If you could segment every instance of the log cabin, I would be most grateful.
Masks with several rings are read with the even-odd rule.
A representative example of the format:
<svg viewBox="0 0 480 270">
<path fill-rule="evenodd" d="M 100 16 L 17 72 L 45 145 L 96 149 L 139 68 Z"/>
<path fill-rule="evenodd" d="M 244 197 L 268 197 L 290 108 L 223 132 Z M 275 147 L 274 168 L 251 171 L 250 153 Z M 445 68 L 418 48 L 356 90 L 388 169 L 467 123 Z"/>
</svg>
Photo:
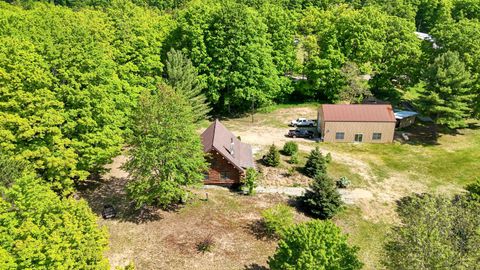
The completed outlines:
<svg viewBox="0 0 480 270">
<path fill-rule="evenodd" d="M 209 170 L 205 175 L 204 184 L 210 184 L 226 186 L 240 185 L 242 179 L 245 175 L 247 169 L 255 167 L 252 153 L 252 149 L 250 145 L 242 142 L 217 119 L 202 133 L 201 140 L 204 147 L 204 152 L 208 154 L 207 159 L 210 164 Z"/>
</svg>

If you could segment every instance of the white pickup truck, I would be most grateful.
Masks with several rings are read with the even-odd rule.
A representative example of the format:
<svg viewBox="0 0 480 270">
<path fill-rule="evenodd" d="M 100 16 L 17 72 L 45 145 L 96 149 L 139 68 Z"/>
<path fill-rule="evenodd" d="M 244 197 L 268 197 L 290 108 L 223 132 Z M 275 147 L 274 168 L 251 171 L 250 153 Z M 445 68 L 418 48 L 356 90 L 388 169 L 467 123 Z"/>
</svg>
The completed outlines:
<svg viewBox="0 0 480 270">
<path fill-rule="evenodd" d="M 314 120 L 309 120 L 305 118 L 297 118 L 299 119 L 293 120 L 291 121 L 290 126 L 297 127 L 313 127 L 315 124 Z"/>
</svg>

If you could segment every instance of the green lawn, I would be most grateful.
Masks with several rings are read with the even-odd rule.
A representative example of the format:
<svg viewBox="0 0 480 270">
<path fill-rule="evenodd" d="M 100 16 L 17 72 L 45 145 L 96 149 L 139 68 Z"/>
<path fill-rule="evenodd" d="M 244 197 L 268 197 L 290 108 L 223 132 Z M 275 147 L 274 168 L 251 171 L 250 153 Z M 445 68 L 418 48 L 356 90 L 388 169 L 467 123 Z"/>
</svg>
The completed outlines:
<svg viewBox="0 0 480 270">
<path fill-rule="evenodd" d="M 436 145 L 404 144 L 400 143 L 386 144 L 345 144 L 321 143 L 323 149 L 347 154 L 368 163 L 372 172 L 380 182 L 394 174 L 400 174 L 412 180 L 418 181 L 425 185 L 433 190 L 443 185 L 451 185 L 462 187 L 471 182 L 480 175 L 480 129 L 465 129 L 459 130 L 460 134 L 456 135 L 442 134 Z M 345 164 L 335 164 L 335 162 L 331 165 L 334 173 L 343 173 L 353 178 L 355 184 L 358 179 Z"/>
<path fill-rule="evenodd" d="M 341 227 L 344 232 L 348 234 L 350 244 L 354 245 L 360 248 L 359 253 L 360 258 L 364 264 L 364 269 L 382 269 L 381 264 L 382 245 L 391 225 L 383 223 L 375 223 L 365 219 L 362 216 L 361 209 L 351 206 L 349 206 L 334 218 L 334 222 Z"/>
</svg>

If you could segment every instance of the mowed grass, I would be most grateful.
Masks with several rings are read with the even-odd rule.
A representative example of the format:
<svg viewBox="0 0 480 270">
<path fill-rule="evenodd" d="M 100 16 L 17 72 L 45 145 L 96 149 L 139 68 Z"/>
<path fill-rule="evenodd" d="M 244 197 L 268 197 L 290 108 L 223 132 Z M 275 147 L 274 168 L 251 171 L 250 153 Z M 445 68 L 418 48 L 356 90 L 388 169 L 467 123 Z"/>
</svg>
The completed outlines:
<svg viewBox="0 0 480 270">
<path fill-rule="evenodd" d="M 379 182 L 391 176 L 400 174 L 412 180 L 418 181 L 431 189 L 435 189 L 443 185 L 455 186 L 462 187 L 473 181 L 480 176 L 480 129 L 475 128 L 473 129 L 464 129 L 457 131 L 460 133 L 455 135 L 443 134 L 439 137 L 437 144 L 428 145 L 422 144 L 408 144 L 396 142 L 391 144 L 344 144 L 322 143 L 322 148 L 329 150 L 347 154 L 368 163 L 372 172 L 376 177 Z M 333 166 L 337 168 L 332 171 L 344 171 L 347 177 L 350 172 L 348 167 L 334 163 Z M 354 184 L 358 179 L 354 175 L 353 177 Z"/>
<path fill-rule="evenodd" d="M 354 206 L 348 206 L 332 220 L 340 227 L 344 233 L 348 234 L 349 243 L 360 248 L 358 253 L 359 257 L 364 264 L 364 269 L 382 269 L 381 261 L 383 250 L 383 244 L 391 225 L 383 223 L 375 223 L 363 218 L 361 210 Z"/>
</svg>

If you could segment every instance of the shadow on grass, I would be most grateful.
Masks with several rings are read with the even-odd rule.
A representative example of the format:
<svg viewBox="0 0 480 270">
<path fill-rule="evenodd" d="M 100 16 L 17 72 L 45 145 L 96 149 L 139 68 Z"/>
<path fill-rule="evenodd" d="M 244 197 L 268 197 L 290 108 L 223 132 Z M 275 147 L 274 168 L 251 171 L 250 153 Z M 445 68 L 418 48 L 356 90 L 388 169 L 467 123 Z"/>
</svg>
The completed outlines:
<svg viewBox="0 0 480 270">
<path fill-rule="evenodd" d="M 260 220 L 255 220 L 248 223 L 245 227 L 251 234 L 255 236 L 257 240 L 271 241 L 276 239 L 276 237 L 270 233 L 268 231 L 263 220 L 259 219 Z"/>
<path fill-rule="evenodd" d="M 455 136 L 464 135 L 461 131 L 461 129 L 451 129 L 445 126 L 436 126 L 432 123 L 426 123 L 418 122 L 413 125 L 402 129 L 396 130 L 394 139 L 404 144 L 414 145 L 429 146 L 439 145 L 438 139 L 442 136 L 445 135 Z M 473 122 L 467 125 L 466 129 L 475 130 L 480 129 L 480 123 Z M 403 132 L 408 136 L 408 140 L 405 140 L 402 135 Z"/>
<path fill-rule="evenodd" d="M 100 216 L 101 216 L 105 205 L 112 205 L 116 212 L 116 217 L 114 219 L 126 222 L 131 222 L 139 224 L 162 219 L 159 209 L 154 207 L 143 207 L 139 209 L 136 209 L 134 203 L 129 200 L 125 191 L 125 186 L 127 182 L 127 178 L 121 178 L 113 177 L 107 180 L 104 180 L 92 178 L 89 182 L 88 186 L 83 186 L 78 189 L 82 198 L 86 200 L 93 212 Z"/>
<path fill-rule="evenodd" d="M 245 270 L 267 270 L 270 269 L 264 266 L 262 266 L 258 264 L 254 263 L 255 264 L 246 265 L 244 269 Z"/>
</svg>

